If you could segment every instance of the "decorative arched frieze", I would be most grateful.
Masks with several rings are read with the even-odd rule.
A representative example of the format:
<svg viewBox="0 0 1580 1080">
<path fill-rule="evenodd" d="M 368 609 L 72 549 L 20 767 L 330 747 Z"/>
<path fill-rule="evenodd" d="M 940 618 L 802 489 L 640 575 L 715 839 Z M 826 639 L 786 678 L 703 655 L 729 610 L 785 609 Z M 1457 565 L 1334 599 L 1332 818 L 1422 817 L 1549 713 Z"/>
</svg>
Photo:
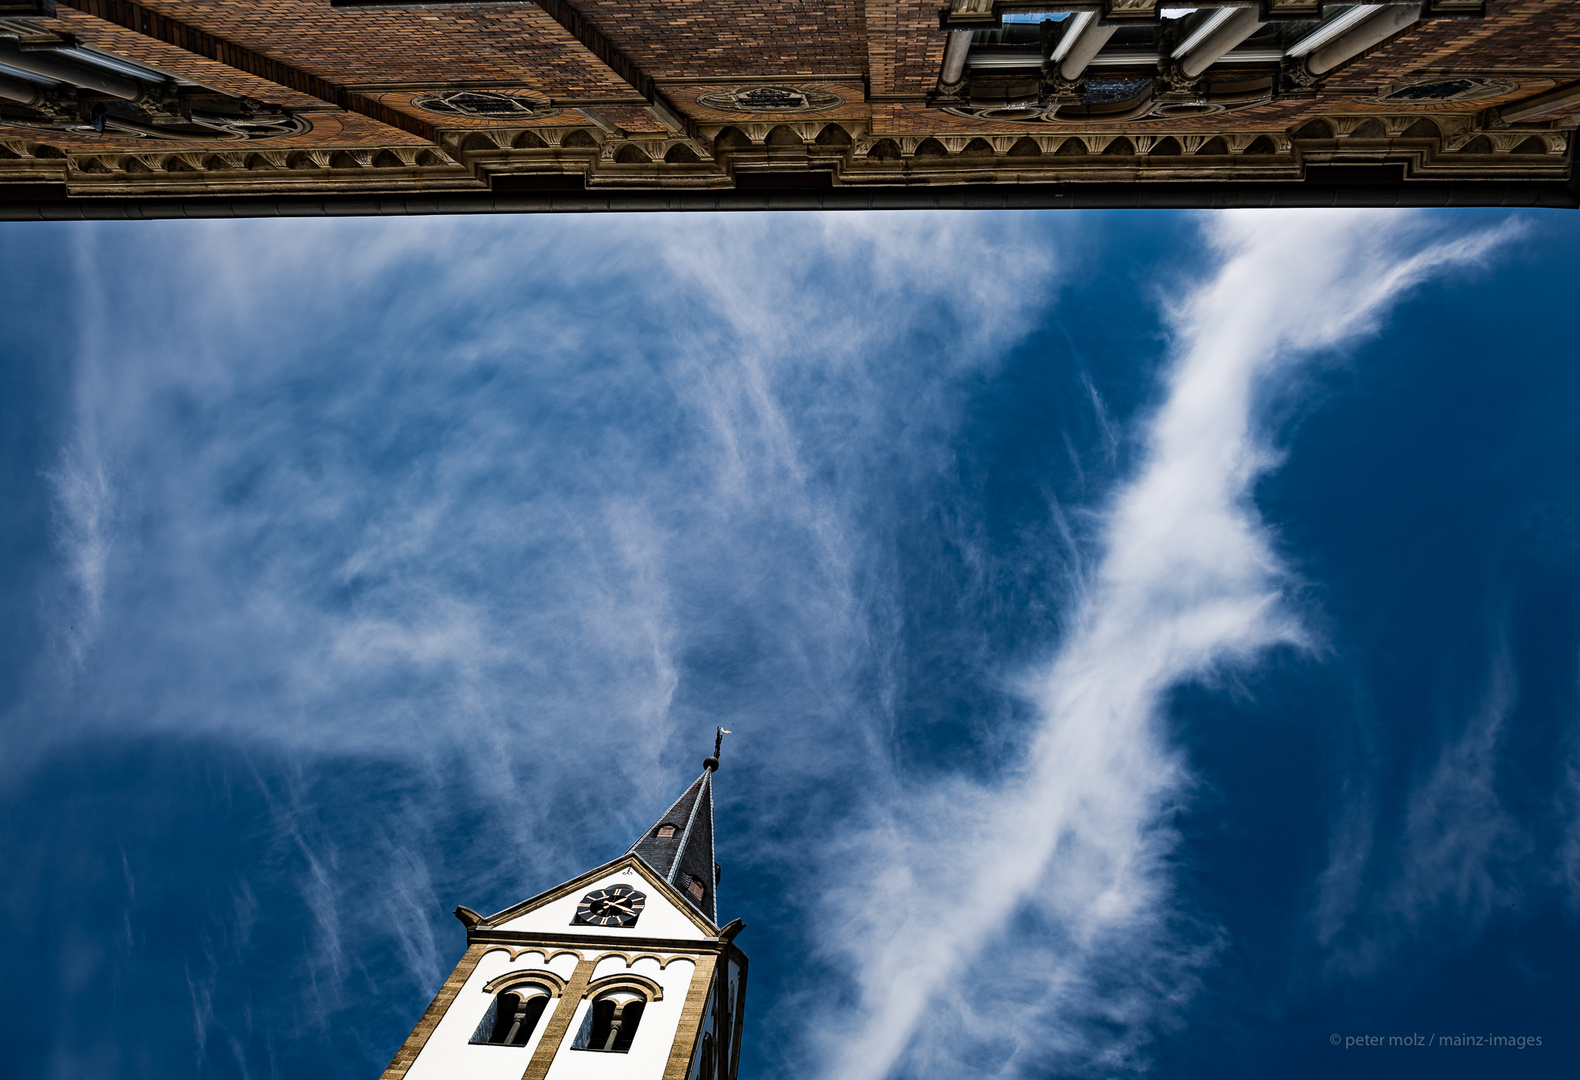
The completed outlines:
<svg viewBox="0 0 1580 1080">
<path fill-rule="evenodd" d="M 840 124 L 828 123 L 821 128 L 814 139 L 816 145 L 826 147 L 847 148 L 851 146 L 853 141 L 850 132 Z"/>
<path fill-rule="evenodd" d="M 547 950 L 540 946 L 515 947 L 504 944 L 491 944 L 484 949 L 481 955 L 485 956 L 498 950 L 507 953 L 512 964 L 523 956 L 534 954 L 540 957 L 545 966 L 551 963 L 559 956 L 569 956 L 580 962 L 584 957 L 580 951 L 567 948 Z"/>
<path fill-rule="evenodd" d="M 888 138 L 877 139 L 864 153 L 869 160 L 882 161 L 900 160 L 904 153 L 902 147 L 892 139 Z"/>
<path fill-rule="evenodd" d="M 628 969 L 643 960 L 654 960 L 662 971 L 671 964 L 677 960 L 695 964 L 695 958 L 682 954 L 664 954 L 652 952 L 629 953 L 622 951 L 610 951 L 599 953 L 594 959 L 599 966 L 609 959 L 621 959 Z"/>
<path fill-rule="evenodd" d="M 1335 138 L 1335 127 L 1331 120 L 1319 117 L 1307 121 L 1292 133 L 1292 138 L 1303 140 L 1330 139 Z"/>
</svg>

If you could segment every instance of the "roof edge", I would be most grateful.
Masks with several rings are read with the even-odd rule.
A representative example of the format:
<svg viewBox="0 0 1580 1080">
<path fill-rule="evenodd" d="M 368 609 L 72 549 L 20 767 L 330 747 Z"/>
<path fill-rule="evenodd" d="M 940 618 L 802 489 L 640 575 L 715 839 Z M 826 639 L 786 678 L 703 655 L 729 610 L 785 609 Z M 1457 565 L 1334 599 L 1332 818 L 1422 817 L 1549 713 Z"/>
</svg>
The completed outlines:
<svg viewBox="0 0 1580 1080">
<path fill-rule="evenodd" d="M 940 185 L 680 191 L 675 190 L 449 194 L 370 196 L 358 194 L 317 196 L 148 198 L 86 197 L 0 198 L 0 221 L 51 221 L 414 216 L 474 214 L 703 212 L 789 210 L 1023 209 L 1208 209 L 1312 207 L 1481 207 L 1580 209 L 1580 180 L 1476 182 L 1407 180 L 1393 183 L 1245 182 L 1072 183 L 1037 185 Z"/>
</svg>

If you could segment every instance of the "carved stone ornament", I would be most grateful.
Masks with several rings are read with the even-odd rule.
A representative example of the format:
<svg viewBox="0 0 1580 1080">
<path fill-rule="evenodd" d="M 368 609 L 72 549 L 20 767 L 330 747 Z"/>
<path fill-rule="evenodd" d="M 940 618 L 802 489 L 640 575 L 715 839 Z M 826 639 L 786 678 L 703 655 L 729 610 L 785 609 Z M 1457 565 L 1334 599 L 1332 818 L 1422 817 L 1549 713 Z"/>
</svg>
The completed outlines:
<svg viewBox="0 0 1580 1080">
<path fill-rule="evenodd" d="M 311 121 L 282 109 L 267 107 L 240 113 L 205 113 L 199 108 L 184 114 L 118 102 L 96 103 L 91 107 L 78 107 L 72 94 L 61 93 L 50 96 L 29 110 L 7 109 L 0 116 L 0 122 L 8 126 L 40 130 L 72 139 L 127 139 L 220 142 L 251 141 L 300 135 L 311 129 Z"/>
<path fill-rule="evenodd" d="M 817 89 L 778 85 L 771 85 L 712 91 L 699 95 L 696 100 L 700 104 L 708 108 L 724 111 L 759 113 L 782 113 L 819 111 L 838 107 L 844 103 L 843 98 L 835 94 Z"/>
<path fill-rule="evenodd" d="M 1073 86 L 1079 93 L 1068 94 L 1069 86 L 1054 87 L 1057 93 L 1049 93 L 1046 84 L 970 84 L 967 101 L 959 104 L 937 103 L 942 110 L 953 115 L 996 122 L 1043 123 L 1058 125 L 1101 125 L 1211 116 L 1235 109 L 1263 104 L 1273 97 L 1272 78 L 1239 81 L 1227 85 L 1206 80 L 1146 76 L 1142 77 L 1090 77 Z"/>
<path fill-rule="evenodd" d="M 1488 99 L 1506 94 L 1516 89 L 1518 84 L 1508 79 L 1461 76 L 1457 77 L 1433 76 L 1399 81 L 1380 88 L 1374 95 L 1354 99 L 1361 102 L 1398 106 L 1431 105 Z"/>
<path fill-rule="evenodd" d="M 560 110 L 552 107 L 546 102 L 512 94 L 492 91 L 464 90 L 452 92 L 422 94 L 411 100 L 414 106 L 428 112 L 489 120 L 517 121 L 528 118 L 541 118 L 556 115 Z"/>
</svg>

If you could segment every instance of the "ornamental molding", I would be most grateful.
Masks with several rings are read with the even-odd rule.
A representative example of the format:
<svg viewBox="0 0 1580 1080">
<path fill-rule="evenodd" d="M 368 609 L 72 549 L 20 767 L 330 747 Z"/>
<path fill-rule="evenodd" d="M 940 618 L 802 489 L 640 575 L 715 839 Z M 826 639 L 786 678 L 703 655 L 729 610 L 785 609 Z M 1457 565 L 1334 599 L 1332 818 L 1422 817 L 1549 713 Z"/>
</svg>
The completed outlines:
<svg viewBox="0 0 1580 1080">
<path fill-rule="evenodd" d="M 733 89 L 709 91 L 696 96 L 697 103 L 711 109 L 730 112 L 783 114 L 788 113 L 825 111 L 845 104 L 842 96 L 814 87 L 773 84 L 767 85 L 737 87 Z"/>
<path fill-rule="evenodd" d="M 1562 179 L 1568 175 L 1568 130 L 1490 127 L 1485 113 L 1384 112 L 1356 110 L 1307 116 L 1287 130 L 1176 132 L 1090 125 L 1074 130 L 1049 125 L 973 130 L 874 132 L 865 120 L 759 119 L 700 123 L 691 136 L 633 133 L 630 137 L 588 126 L 493 126 L 445 132 L 442 147 L 415 145 L 364 147 L 249 145 L 161 150 L 150 144 L 111 151 L 0 137 L 0 184 L 63 184 L 68 194 L 94 196 L 304 194 L 330 190 L 399 192 L 571 190 L 609 188 L 727 188 L 757 184 L 756 177 L 806 173 L 824 187 L 900 182 L 1008 184 L 1073 180 L 1299 180 L 1308 165 L 1376 165 L 1401 170 L 1399 179 Z"/>
<path fill-rule="evenodd" d="M 410 100 L 413 107 L 435 114 L 509 123 L 529 118 L 548 118 L 559 114 L 561 110 L 545 102 L 519 94 L 487 90 L 462 90 L 419 94 Z"/>
<path fill-rule="evenodd" d="M 578 963 L 584 959 L 582 952 L 572 949 L 554 949 L 550 947 L 536 946 L 514 947 L 502 944 L 493 944 L 482 950 L 481 956 L 497 951 L 506 952 L 510 963 L 515 963 L 523 956 L 534 954 L 540 957 L 543 964 L 547 965 L 561 955 L 572 956 Z"/>
</svg>

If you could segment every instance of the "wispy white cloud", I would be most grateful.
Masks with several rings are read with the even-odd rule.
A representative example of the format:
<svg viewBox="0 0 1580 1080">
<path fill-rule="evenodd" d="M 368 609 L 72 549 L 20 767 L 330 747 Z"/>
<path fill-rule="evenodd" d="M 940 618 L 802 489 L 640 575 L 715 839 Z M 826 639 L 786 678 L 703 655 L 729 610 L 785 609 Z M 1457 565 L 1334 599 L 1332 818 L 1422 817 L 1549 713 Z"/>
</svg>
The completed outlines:
<svg viewBox="0 0 1580 1080">
<path fill-rule="evenodd" d="M 1350 977 L 1375 973 L 1419 936 L 1424 925 L 1452 925 L 1457 936 L 1473 937 L 1496 907 L 1517 903 L 1512 867 L 1534 850 L 1535 842 L 1498 794 L 1500 752 L 1519 694 L 1509 644 L 1502 640 L 1490 661 L 1483 700 L 1436 751 L 1434 760 L 1418 769 L 1397 824 L 1384 814 L 1375 790 L 1375 761 L 1364 763 L 1354 776 L 1332 826 L 1328 867 L 1321 873 L 1313 920 L 1317 941 L 1326 952 L 1324 967 L 1329 974 Z"/>
<path fill-rule="evenodd" d="M 57 539 L 71 592 L 62 623 L 57 625 L 75 664 L 80 665 L 101 621 L 107 573 L 112 545 L 111 531 L 114 512 L 114 497 L 106 464 L 90 443 L 74 447 L 50 477 L 54 489 Z"/>
<path fill-rule="evenodd" d="M 1405 821 L 1401 858 L 1402 872 L 1388 906 L 1412 923 L 1434 907 L 1447 906 L 1468 917 L 1469 925 L 1480 925 L 1502 893 L 1495 869 L 1526 854 L 1531 844 L 1511 814 L 1504 809 L 1496 790 L 1500 743 L 1518 695 L 1511 659 L 1504 648 L 1494 660 L 1485 701 L 1456 740 L 1444 747 L 1436 763 L 1411 793 Z"/>
<path fill-rule="evenodd" d="M 842 1080 L 878 1080 L 889 1075 L 1004 1074 L 1058 1067 L 1103 1072 L 1134 1064 L 1153 1024 L 1168 1017 L 1212 943 L 1210 932 L 1178 933 L 1170 900 L 1171 814 L 1189 791 L 1189 767 L 1161 729 L 1161 706 L 1169 688 L 1305 636 L 1281 595 L 1289 580 L 1251 500 L 1252 484 L 1277 463 L 1277 453 L 1258 430 L 1256 404 L 1282 369 L 1375 327 L 1390 301 L 1435 269 L 1477 261 L 1500 240 L 1496 232 L 1436 243 L 1409 218 L 1325 213 L 1227 215 L 1207 224 L 1222 264 L 1175 312 L 1175 343 L 1162 404 L 1144 424 L 1142 464 L 1112 497 L 1096 563 L 1070 614 L 1064 639 L 1048 665 L 1027 675 L 1023 690 L 1038 712 L 1019 760 L 992 784 L 955 780 L 910 790 L 882 809 L 829 867 L 847 867 L 830 891 L 836 951 L 855 976 L 854 1023 L 838 1024 L 824 1047 L 826 1073 Z"/>
<path fill-rule="evenodd" d="M 535 221 L 185 225 L 159 234 L 184 304 L 179 329 L 132 283 L 84 340 L 75 423 L 64 453 L 56 483 L 64 580 L 95 604 L 94 663 L 32 703 L 38 723 L 8 727 L 12 771 L 52 745 L 109 731 L 216 740 L 304 762 L 387 761 L 410 774 L 389 826 L 331 835 L 307 782 L 271 797 L 282 867 L 314 935 L 299 961 L 329 1011 L 369 947 L 398 953 L 404 976 L 427 991 L 449 959 L 434 942 L 440 905 L 516 899 L 583 867 L 674 793 L 676 751 L 729 719 L 742 735 L 730 764 L 766 834 L 752 855 L 768 873 L 819 871 L 827 905 L 788 913 L 782 932 L 832 943 L 826 958 L 853 972 L 856 1022 L 823 1047 L 827 1075 L 1023 1070 L 1050 1056 L 1107 1070 L 1135 1063 L 1148 1027 L 1170 1011 L 1214 946 L 1212 929 L 1181 930 L 1170 900 L 1171 812 L 1189 792 L 1189 768 L 1157 726 L 1167 688 L 1301 636 L 1280 598 L 1286 579 L 1248 493 L 1277 457 L 1257 431 L 1256 398 L 1282 366 L 1369 329 L 1398 292 L 1440 266 L 1477 259 L 1491 238 L 1436 245 L 1405 217 L 1266 215 L 1214 219 L 1222 267 L 1180 310 L 1164 402 L 1143 426 L 1141 467 L 1107 503 L 1097 545 L 1066 523 L 1063 560 L 1079 568 L 1058 651 L 1004 696 L 1036 722 L 995 733 L 1021 755 L 998 781 L 914 782 L 893 759 L 905 649 L 897 531 L 954 466 L 951 445 L 970 377 L 991 370 L 1057 289 L 1060 254 L 1016 216 L 878 215 Z M 436 885 L 446 786 L 460 783 L 510 828 L 465 872 Z M 956 529 L 968 572 L 995 579 L 966 522 Z M 235 914 L 239 942 L 279 889 Z M 832 1022 L 820 1014 L 780 1038 L 809 1039 Z M 1118 423 L 1098 416 L 1114 461 Z M 975 654 L 964 663 L 997 674 L 1000 660 Z"/>
<path fill-rule="evenodd" d="M 341 1007 L 370 940 L 427 992 L 443 967 L 434 927 L 453 903 L 509 902 L 583 867 L 673 795 L 676 734 L 687 736 L 682 771 L 692 768 L 714 723 L 742 720 L 741 773 L 772 781 L 760 794 L 770 817 L 828 771 L 817 733 L 855 728 L 861 769 L 879 768 L 890 715 L 872 701 L 895 648 L 892 530 L 908 492 L 945 468 L 966 374 L 990 369 L 1043 302 L 1056 273 L 1048 246 L 1016 236 L 1011 218 L 914 217 L 609 219 L 526 223 L 428 222 L 180 226 L 152 238 L 172 272 L 145 296 L 135 280 L 104 310 L 86 310 L 70 445 L 115 446 L 117 488 L 104 496 L 122 546 L 100 561 L 91 596 L 101 613 L 93 664 L 30 703 L 52 722 L 11 725 L 11 771 L 70 740 L 114 734 L 198 738 L 298 761 L 283 792 L 260 777 L 275 822 L 279 883 L 249 894 L 266 906 L 290 890 L 308 928 L 300 974 L 320 1020 Z M 326 829 L 312 762 L 385 760 L 418 776 L 387 835 L 377 823 L 352 837 Z M 464 883 L 432 884 L 444 790 L 459 782 L 512 827 Z M 79 499 L 59 546 L 62 562 L 80 561 L 96 519 Z M 56 490 L 97 492 L 96 456 L 65 454 Z M 210 1034 L 238 1023 L 194 975 L 194 1007 Z M 91 266 L 125 258 L 112 233 L 97 233 Z M 222 920 L 227 941 L 269 911 Z M 164 320 L 164 291 L 183 295 L 182 319 Z"/>
<path fill-rule="evenodd" d="M 1565 771 L 1565 783 L 1559 797 L 1559 809 L 1567 823 L 1558 851 L 1557 870 L 1568 892 L 1568 901 L 1571 907 L 1580 909 L 1580 763 L 1571 760 Z"/>
</svg>

